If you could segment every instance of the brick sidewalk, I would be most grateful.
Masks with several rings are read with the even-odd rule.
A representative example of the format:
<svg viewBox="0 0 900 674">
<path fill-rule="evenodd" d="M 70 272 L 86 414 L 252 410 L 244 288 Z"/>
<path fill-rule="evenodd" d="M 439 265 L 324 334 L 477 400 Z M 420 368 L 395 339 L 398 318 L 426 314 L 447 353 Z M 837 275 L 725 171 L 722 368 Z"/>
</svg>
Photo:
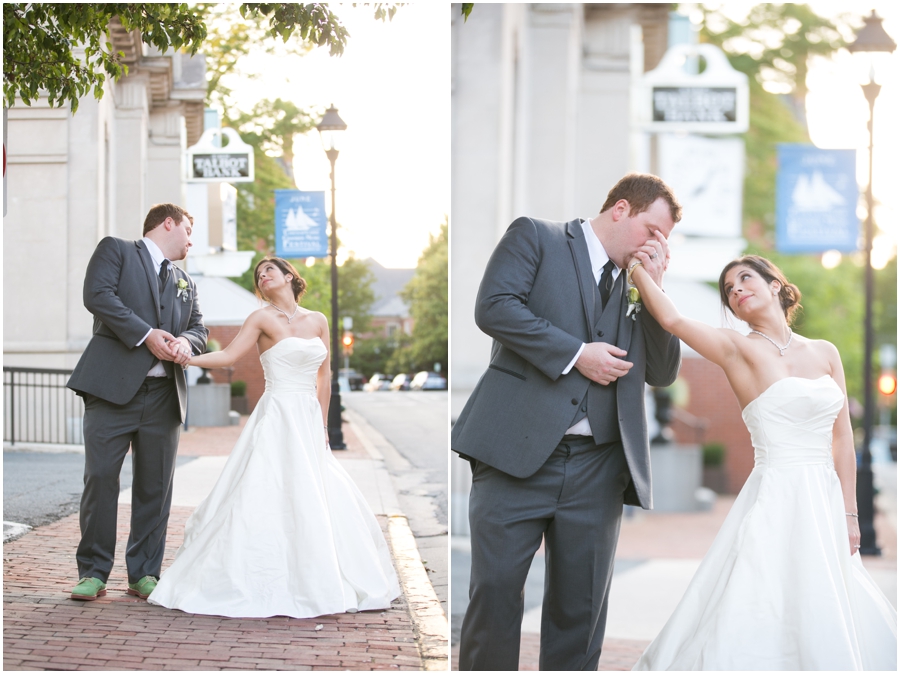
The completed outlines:
<svg viewBox="0 0 900 674">
<path fill-rule="evenodd" d="M 80 536 L 77 513 L 4 545 L 3 663 L 6 670 L 71 669 L 112 670 L 251 670 L 423 670 L 423 662 L 405 594 L 388 609 L 299 620 L 290 618 L 236 619 L 194 615 L 154 606 L 125 593 L 128 584 L 123 561 L 131 510 L 127 505 L 119 505 L 116 559 L 106 596 L 93 602 L 76 602 L 67 597 L 77 578 L 74 553 Z M 196 429 L 182 434 L 179 456 L 227 456 L 246 422 L 245 416 L 240 426 Z M 163 570 L 169 567 L 182 540 L 184 525 L 192 508 L 172 507 Z M 367 458 L 364 448 L 348 426 L 344 426 L 348 449 L 337 454 L 342 459 Z M 378 517 L 389 543 L 387 517 Z"/>
<path fill-rule="evenodd" d="M 68 600 L 68 592 L 77 580 L 73 556 L 79 538 L 78 515 L 72 515 L 4 546 L 4 669 L 95 669 L 190 670 L 195 669 L 330 670 L 421 669 L 421 660 L 405 598 L 396 599 L 391 609 L 300 620 L 287 618 L 235 619 L 193 615 L 154 606 L 125 594 L 127 580 L 123 562 L 131 508 L 122 504 L 119 509 L 117 563 L 109 580 L 107 596 L 90 603 Z M 181 507 L 172 510 L 164 569 L 170 564 L 181 541 L 184 524 L 192 509 Z M 379 518 L 384 529 L 387 519 Z"/>
</svg>

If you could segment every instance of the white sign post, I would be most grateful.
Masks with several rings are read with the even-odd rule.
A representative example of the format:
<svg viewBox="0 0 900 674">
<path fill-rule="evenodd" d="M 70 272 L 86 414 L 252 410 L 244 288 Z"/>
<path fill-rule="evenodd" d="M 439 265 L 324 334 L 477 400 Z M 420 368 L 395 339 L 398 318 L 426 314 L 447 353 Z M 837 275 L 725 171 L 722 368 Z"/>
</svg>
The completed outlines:
<svg viewBox="0 0 900 674">
<path fill-rule="evenodd" d="M 725 55 L 718 47 L 709 44 L 687 45 L 683 44 L 670 47 L 657 67 L 641 77 L 638 111 L 638 121 L 645 132 L 687 132 L 717 134 L 735 134 L 747 131 L 749 122 L 749 92 L 747 75 L 732 68 Z M 702 57 L 706 63 L 704 71 L 698 74 L 689 72 L 684 65 L 693 57 Z"/>
<path fill-rule="evenodd" d="M 226 182 L 233 183 L 254 181 L 254 156 L 253 147 L 243 142 L 237 132 L 229 127 L 220 129 L 208 129 L 202 135 L 197 144 L 187 149 L 186 182 Z M 229 139 L 227 145 L 221 147 L 221 141 L 225 138 Z"/>
</svg>

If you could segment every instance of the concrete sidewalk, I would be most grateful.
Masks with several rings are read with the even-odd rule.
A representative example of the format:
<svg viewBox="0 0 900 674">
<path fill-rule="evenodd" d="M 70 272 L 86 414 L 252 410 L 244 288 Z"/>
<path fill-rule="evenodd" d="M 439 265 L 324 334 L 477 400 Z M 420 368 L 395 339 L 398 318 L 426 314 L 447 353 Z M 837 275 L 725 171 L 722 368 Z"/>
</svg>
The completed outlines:
<svg viewBox="0 0 900 674">
<path fill-rule="evenodd" d="M 629 509 L 623 519 L 616 555 L 616 566 L 610 593 L 607 626 L 603 650 L 598 666 L 599 671 L 622 671 L 631 669 L 646 647 L 659 632 L 676 606 L 734 502 L 734 496 L 718 497 L 712 510 L 698 513 L 666 513 Z M 877 501 L 876 529 L 878 542 L 882 549 L 882 557 L 862 557 L 868 573 L 897 608 L 896 481 L 892 487 L 885 485 Z M 526 610 L 523 621 L 519 670 L 537 670 L 540 644 L 541 597 L 529 596 L 529 590 L 543 592 L 543 547 L 532 566 L 525 592 Z M 469 542 L 467 538 L 455 537 L 451 543 L 455 583 L 462 582 L 468 587 Z M 458 643 L 452 647 L 452 669 L 458 669 Z M 454 636 L 458 631 L 459 609 L 454 602 Z M 466 574 L 459 574 L 459 564 L 465 564 Z"/>
<path fill-rule="evenodd" d="M 448 622 L 432 587 L 383 461 L 368 454 L 358 428 L 345 422 L 344 433 L 347 450 L 334 453 L 362 491 L 381 524 L 390 545 L 403 592 L 390 609 L 299 620 L 290 618 L 234 619 L 195 615 L 159 608 L 125 594 L 124 551 L 130 517 L 130 490 L 122 491 L 119 504 L 116 564 L 109 579 L 107 596 L 92 602 L 74 602 L 67 595 L 77 579 L 73 555 L 80 536 L 77 513 L 4 544 L 4 669 L 214 670 L 237 669 L 278 670 L 447 670 Z M 238 427 L 198 428 L 182 434 L 178 455 L 198 457 L 177 469 L 163 572 L 182 542 L 185 520 L 214 484 L 247 418 Z"/>
</svg>

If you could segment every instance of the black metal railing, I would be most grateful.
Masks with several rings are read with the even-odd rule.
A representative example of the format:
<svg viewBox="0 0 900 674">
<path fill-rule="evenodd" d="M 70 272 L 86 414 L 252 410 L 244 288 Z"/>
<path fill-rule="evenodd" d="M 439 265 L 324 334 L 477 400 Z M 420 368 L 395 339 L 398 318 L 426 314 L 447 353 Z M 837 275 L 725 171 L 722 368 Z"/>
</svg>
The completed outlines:
<svg viewBox="0 0 900 674">
<path fill-rule="evenodd" d="M 83 444 L 83 423 L 84 407 L 82 399 L 65 386 L 73 370 L 15 367 L 5 367 L 3 369 L 4 403 L 4 441 L 12 445 L 25 442 L 59 444 Z"/>
</svg>

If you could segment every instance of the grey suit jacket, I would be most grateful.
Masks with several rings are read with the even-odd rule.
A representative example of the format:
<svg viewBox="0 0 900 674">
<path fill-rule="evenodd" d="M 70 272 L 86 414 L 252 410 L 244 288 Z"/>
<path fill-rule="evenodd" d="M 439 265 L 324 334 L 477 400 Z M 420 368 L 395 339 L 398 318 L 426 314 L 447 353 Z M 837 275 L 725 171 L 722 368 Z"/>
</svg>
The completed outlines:
<svg viewBox="0 0 900 674">
<path fill-rule="evenodd" d="M 180 278 L 188 283 L 188 299 L 176 298 L 170 288 L 171 305 L 161 309 L 158 282 L 158 270 L 143 242 L 107 237 L 100 241 L 88 265 L 83 288 L 83 304 L 94 316 L 93 335 L 66 386 L 80 393 L 87 393 L 116 404 L 123 404 L 132 399 L 143 382 L 155 359 L 145 343 L 138 345 L 151 328 L 165 329 L 176 337 L 183 336 L 191 343 L 195 355 L 205 352 L 208 330 L 204 327 L 196 296 L 196 286 L 188 274 L 177 267 L 168 282 L 174 286 Z M 178 393 L 182 422 L 186 415 L 187 395 L 185 374 L 182 366 L 174 365 L 172 369 Z"/>
<path fill-rule="evenodd" d="M 573 420 L 577 405 L 583 401 L 589 386 L 597 386 L 574 368 L 562 377 L 562 372 L 584 342 L 607 341 L 597 330 L 596 286 L 580 219 L 562 223 L 522 217 L 513 222 L 498 244 L 488 264 L 477 297 L 475 319 L 479 328 L 494 339 L 489 367 L 482 376 L 452 430 L 451 449 L 521 479 L 535 473 L 555 449 Z M 638 314 L 636 321 L 624 315 L 626 305 L 624 275 L 620 274 L 612 293 L 619 293 L 619 315 L 610 317 L 618 321 L 614 343 L 629 353 L 624 358 L 634 364 L 630 372 L 615 383 L 620 435 L 632 479 L 624 502 L 652 508 L 648 439 L 644 403 L 644 385 L 669 386 L 677 377 L 681 359 L 679 339 L 664 331 L 646 310 Z"/>
</svg>

